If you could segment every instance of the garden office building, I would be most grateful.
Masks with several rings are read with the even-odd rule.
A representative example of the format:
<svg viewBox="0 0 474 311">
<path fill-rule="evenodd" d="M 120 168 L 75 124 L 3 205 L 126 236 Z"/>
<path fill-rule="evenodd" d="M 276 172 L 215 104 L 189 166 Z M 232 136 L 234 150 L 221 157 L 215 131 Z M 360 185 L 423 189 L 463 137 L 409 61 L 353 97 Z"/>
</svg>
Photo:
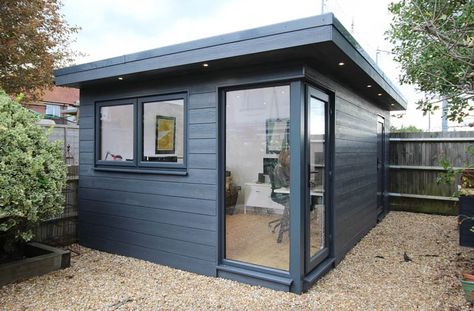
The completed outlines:
<svg viewBox="0 0 474 311">
<path fill-rule="evenodd" d="M 80 244 L 97 249 L 138 258 L 205 275 L 222 277 L 281 290 L 300 293 L 308 289 L 316 280 L 342 260 L 344 256 L 388 211 L 386 197 L 389 111 L 405 109 L 406 103 L 398 91 L 331 13 L 131 54 L 57 70 L 55 76 L 57 85 L 80 88 L 80 180 L 79 184 Z"/>
</svg>

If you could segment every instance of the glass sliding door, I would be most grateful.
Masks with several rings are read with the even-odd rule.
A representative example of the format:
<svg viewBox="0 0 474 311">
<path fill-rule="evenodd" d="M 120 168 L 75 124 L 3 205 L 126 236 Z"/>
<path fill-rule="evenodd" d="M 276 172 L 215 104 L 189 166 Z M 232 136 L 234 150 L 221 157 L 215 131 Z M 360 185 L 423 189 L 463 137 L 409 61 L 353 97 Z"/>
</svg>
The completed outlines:
<svg viewBox="0 0 474 311">
<path fill-rule="evenodd" d="M 308 86 L 307 95 L 307 121 L 306 125 L 307 153 L 307 170 L 308 182 L 306 191 L 307 195 L 306 202 L 306 229 L 307 227 L 306 250 L 307 270 L 308 272 L 325 259 L 329 255 L 328 242 L 328 202 L 327 197 L 328 155 L 328 95 Z"/>
<path fill-rule="evenodd" d="M 289 270 L 289 253 L 290 195 L 289 191 L 290 173 L 289 167 L 290 161 L 289 138 L 290 114 L 290 85 L 275 86 L 227 91 L 225 95 L 225 168 L 226 172 L 225 187 L 225 259 L 276 269 Z"/>
</svg>

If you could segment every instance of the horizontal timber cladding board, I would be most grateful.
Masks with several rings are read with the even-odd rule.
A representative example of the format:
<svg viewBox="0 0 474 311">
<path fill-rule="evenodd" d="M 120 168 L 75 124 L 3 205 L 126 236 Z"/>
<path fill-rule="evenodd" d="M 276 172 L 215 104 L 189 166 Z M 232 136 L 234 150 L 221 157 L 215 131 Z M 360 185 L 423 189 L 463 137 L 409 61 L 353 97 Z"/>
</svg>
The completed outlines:
<svg viewBox="0 0 474 311">
<path fill-rule="evenodd" d="M 93 165 L 80 165 L 80 175 L 85 177 L 89 176 L 100 177 L 105 177 L 134 180 L 137 182 L 146 182 L 150 181 L 165 182 L 173 182 L 187 184 L 215 185 L 217 182 L 217 171 L 210 169 L 188 169 L 187 176 L 181 176 L 161 174 L 150 174 L 130 173 L 102 171 L 95 171 Z"/>
<path fill-rule="evenodd" d="M 81 198 L 79 201 L 79 206 L 80 214 L 87 212 L 122 217 L 128 217 L 133 219 L 155 221 L 160 223 L 174 225 L 185 228 L 194 228 L 209 231 L 216 231 L 217 227 L 217 217 L 210 215 L 204 215 L 185 213 L 177 211 L 161 209 L 154 207 L 150 207 L 135 205 L 129 205 L 120 203 L 96 201 Z"/>
<path fill-rule="evenodd" d="M 200 274 L 211 276 L 215 276 L 216 272 L 216 265 L 215 261 L 207 261 L 157 250 L 149 248 L 117 241 L 106 239 L 80 233 L 80 242 L 84 246 L 116 254 L 142 259 L 148 261 L 173 267 Z M 150 278 L 160 278 L 151 274 L 150 274 Z"/>
<path fill-rule="evenodd" d="M 85 188 L 102 189 L 131 192 L 134 193 L 153 194 L 165 196 L 210 200 L 217 200 L 217 191 L 216 186 L 212 185 L 198 184 L 185 184 L 177 182 L 167 182 L 155 181 L 137 182 L 136 180 L 115 178 L 114 176 L 109 177 L 87 176 L 81 176 L 80 183 L 80 187 Z"/>
<path fill-rule="evenodd" d="M 206 123 L 202 124 L 190 124 L 188 127 L 188 137 L 189 139 L 200 138 L 216 138 L 217 136 L 217 124 L 215 123 Z"/>
<path fill-rule="evenodd" d="M 192 139 L 188 140 L 188 153 L 203 154 L 215 154 L 217 150 L 217 140 L 215 139 Z"/>
<path fill-rule="evenodd" d="M 336 220 L 336 226 L 339 226 L 337 231 L 345 231 L 356 230 L 358 225 L 355 225 L 355 229 L 350 228 L 356 223 L 366 223 L 377 217 L 376 204 L 376 199 L 365 202 L 361 202 L 361 200 L 352 204 L 347 204 L 343 208 L 335 210 Z"/>
<path fill-rule="evenodd" d="M 370 116 L 375 120 L 373 121 L 371 119 L 369 123 L 367 119 L 362 119 L 366 121 L 361 123 L 361 119 L 356 117 L 356 116 L 348 114 L 344 112 L 336 112 L 336 122 L 341 125 L 349 126 L 349 127 L 360 130 L 364 130 L 374 132 L 376 131 L 376 127 L 375 116 L 376 115 Z"/>
<path fill-rule="evenodd" d="M 335 185 L 334 188 L 338 190 L 335 193 L 335 197 L 342 196 L 349 193 L 349 194 L 353 192 L 358 193 L 361 191 L 366 191 L 366 187 L 367 188 L 373 187 L 372 188 L 374 192 L 375 193 L 377 185 L 377 181 L 375 180 L 364 180 L 357 183 L 339 183 L 336 177 L 335 181 Z"/>
<path fill-rule="evenodd" d="M 195 243 L 205 245 L 212 246 L 216 246 L 216 235 L 215 231 L 206 230 L 173 225 L 160 222 L 160 219 L 155 219 L 151 218 L 147 219 L 137 219 L 124 216 L 109 215 L 98 212 L 92 212 L 81 209 L 81 222 L 94 224 L 99 226 L 103 225 L 117 229 L 121 229 L 149 235 L 157 236 L 163 238 Z"/>
<path fill-rule="evenodd" d="M 376 201 L 374 201 L 372 205 L 370 202 L 362 203 L 360 208 L 352 213 L 343 214 L 339 211 L 336 211 L 336 226 L 339 229 L 335 232 L 336 237 L 342 235 L 347 235 L 351 236 L 356 233 L 367 224 L 375 222 L 377 218 L 376 205 Z"/>
<path fill-rule="evenodd" d="M 216 109 L 214 108 L 204 108 L 206 109 L 202 109 L 190 110 L 188 112 L 188 123 L 191 124 L 212 123 L 217 121 L 216 114 Z"/>
<path fill-rule="evenodd" d="M 376 122 L 376 114 L 377 108 L 371 104 L 365 103 L 360 102 L 358 105 L 353 103 L 354 98 L 352 97 L 348 100 L 337 95 L 335 105 L 336 115 L 336 119 L 340 113 L 344 113 L 347 116 L 352 116 L 352 118 L 360 120 L 366 120 L 368 124 L 372 124 L 375 128 Z"/>
<path fill-rule="evenodd" d="M 94 164 L 94 158 L 93 160 L 94 154 L 91 152 L 80 152 L 79 155 L 79 161 L 80 165 L 85 164 L 90 164 L 90 165 Z"/>
<path fill-rule="evenodd" d="M 95 112 L 94 109 L 94 105 L 93 103 L 87 104 L 84 102 L 83 104 L 81 100 L 80 111 L 80 120 L 85 117 L 93 117 Z"/>
<path fill-rule="evenodd" d="M 368 209 L 373 209 L 375 213 L 375 209 L 377 196 L 375 189 L 371 189 L 367 187 L 366 189 L 360 192 L 353 192 L 345 194 L 339 198 L 334 200 L 335 204 L 335 211 L 344 214 L 353 214 L 354 211 L 359 211 L 371 205 L 373 206 Z"/>
<path fill-rule="evenodd" d="M 79 231 L 87 235 L 102 237 L 112 240 L 149 248 L 175 254 L 204 260 L 213 261 L 215 257 L 215 247 L 201 244 L 160 237 L 148 234 L 139 233 L 121 228 L 115 228 L 107 224 L 99 225 L 87 222 L 87 217 L 85 222 L 81 220 L 79 228 Z"/>
<path fill-rule="evenodd" d="M 351 217 L 342 221 L 337 221 L 335 225 L 336 226 L 335 239 L 337 243 L 336 248 L 344 245 L 360 232 L 362 228 L 372 227 L 376 225 L 377 219 L 377 214 L 374 207 L 372 211 L 366 209 Z"/>
<path fill-rule="evenodd" d="M 342 173 L 341 173 L 337 176 L 337 180 L 338 184 L 344 184 L 351 183 L 349 184 L 356 183 L 360 183 L 362 179 L 363 180 L 371 180 L 376 181 L 377 179 L 377 173 L 376 168 L 374 168 L 370 170 L 364 170 L 360 171 L 355 169 L 351 171 L 346 171 Z"/>
<path fill-rule="evenodd" d="M 114 203 L 122 203 L 130 205 L 135 205 L 162 209 L 167 210 L 171 210 L 202 215 L 216 215 L 216 201 L 195 199 L 148 194 L 135 193 L 131 192 L 99 189 L 84 188 L 80 186 L 79 191 L 79 198 L 84 199 Z"/>
<path fill-rule="evenodd" d="M 210 92 L 208 93 L 192 94 L 189 96 L 188 109 L 194 109 L 211 108 L 215 108 L 217 107 L 217 103 L 216 92 Z"/>
<path fill-rule="evenodd" d="M 82 114 L 81 113 L 80 120 L 80 128 L 85 129 L 93 129 L 94 127 L 94 122 L 95 120 L 93 116 L 87 117 L 82 116 Z"/>
<path fill-rule="evenodd" d="M 188 157 L 188 168 L 205 169 L 216 169 L 217 167 L 217 155 L 215 154 L 189 154 Z"/>
<path fill-rule="evenodd" d="M 433 171 L 398 170 L 390 170 L 390 192 L 404 193 L 409 194 L 416 194 L 451 197 L 456 190 L 456 183 L 451 184 L 439 183 L 437 181 L 438 176 L 439 178 L 441 172 Z"/>
<path fill-rule="evenodd" d="M 364 141 L 371 142 L 376 141 L 377 137 L 376 131 L 362 130 L 356 129 L 348 125 L 343 124 L 339 124 L 336 122 L 335 138 L 338 139 L 345 139 L 343 138 L 354 139 L 360 141 Z"/>
<path fill-rule="evenodd" d="M 94 141 L 90 140 L 91 141 L 80 141 L 79 143 L 81 152 L 88 153 L 92 153 L 94 152 L 94 148 L 95 144 Z"/>
<path fill-rule="evenodd" d="M 80 126 L 79 133 L 79 137 L 80 141 L 87 141 L 94 140 L 94 129 L 90 129 L 82 128 Z"/>
<path fill-rule="evenodd" d="M 342 177 L 347 174 L 349 170 L 353 174 L 363 174 L 360 172 L 365 171 L 363 172 L 367 171 L 376 172 L 377 168 L 373 166 L 374 160 L 373 162 L 371 158 L 367 161 L 355 163 L 352 163 L 348 161 L 344 160 L 339 160 L 339 165 L 335 166 L 334 171 L 336 178 Z"/>
<path fill-rule="evenodd" d="M 336 152 L 334 165 L 336 170 L 340 167 L 352 167 L 356 165 L 366 165 L 365 168 L 373 168 L 376 164 L 377 157 L 376 153 L 361 153 L 357 154 L 345 153 L 338 153 Z"/>
<path fill-rule="evenodd" d="M 376 219 L 373 219 L 360 229 L 357 233 L 353 234 L 348 234 L 345 232 L 341 235 L 336 237 L 336 240 L 343 241 L 341 244 L 336 245 L 335 252 L 336 264 L 340 262 L 351 249 L 377 224 Z"/>
</svg>

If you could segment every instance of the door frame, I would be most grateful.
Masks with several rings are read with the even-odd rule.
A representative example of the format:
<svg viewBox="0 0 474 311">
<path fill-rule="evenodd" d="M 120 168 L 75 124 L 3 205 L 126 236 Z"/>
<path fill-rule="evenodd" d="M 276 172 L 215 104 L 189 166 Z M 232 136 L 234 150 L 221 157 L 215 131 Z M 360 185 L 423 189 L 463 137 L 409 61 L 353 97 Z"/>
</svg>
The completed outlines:
<svg viewBox="0 0 474 311">
<path fill-rule="evenodd" d="M 386 174 L 386 158 L 387 154 L 386 152 L 387 148 L 386 143 L 386 120 L 384 116 L 377 114 L 377 126 L 376 130 L 377 136 L 377 205 L 376 203 L 377 220 L 380 220 L 386 212 L 385 193 L 387 189 Z M 381 150 L 381 161 L 380 165 L 381 167 L 379 170 L 379 143 Z M 382 126 L 382 131 L 379 135 L 379 130 L 378 126 L 381 124 Z M 381 191 L 379 191 L 379 186 L 381 187 Z M 383 176 L 379 176 L 380 173 Z"/>
<path fill-rule="evenodd" d="M 304 96 L 305 98 L 304 138 L 305 156 L 304 167 L 306 171 L 304 175 L 305 180 L 304 195 L 304 204 L 303 208 L 304 212 L 304 222 L 303 227 L 305 232 L 304 251 L 305 273 L 308 274 L 330 256 L 333 250 L 333 225 L 332 220 L 333 220 L 332 179 L 333 174 L 334 136 L 333 126 L 334 122 L 333 103 L 331 96 L 312 83 L 306 83 Z M 325 136 L 324 155 L 325 159 L 324 188 L 324 210 L 325 208 L 324 219 L 325 223 L 324 242 L 325 247 L 312 257 L 310 243 L 310 217 L 311 197 L 309 192 L 310 172 L 310 149 L 311 151 L 309 134 L 310 118 L 310 112 L 311 96 L 325 103 Z"/>
</svg>

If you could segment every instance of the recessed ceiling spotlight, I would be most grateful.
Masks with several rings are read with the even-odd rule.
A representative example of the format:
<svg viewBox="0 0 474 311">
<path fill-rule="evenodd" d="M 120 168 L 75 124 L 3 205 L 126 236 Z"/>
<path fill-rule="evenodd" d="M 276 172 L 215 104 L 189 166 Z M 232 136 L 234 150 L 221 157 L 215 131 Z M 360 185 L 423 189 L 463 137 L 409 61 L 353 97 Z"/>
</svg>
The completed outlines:
<svg viewBox="0 0 474 311">
<path fill-rule="evenodd" d="M 341 61 L 341 62 L 338 63 L 339 66 L 344 66 L 345 64 L 345 63 Z"/>
<path fill-rule="evenodd" d="M 391 103 L 391 106 L 395 106 L 395 104 L 393 103 Z"/>
<path fill-rule="evenodd" d="M 208 63 L 204 63 L 203 66 L 204 67 L 208 67 L 210 65 Z"/>
<path fill-rule="evenodd" d="M 371 88 L 373 86 L 371 84 L 367 84 L 367 88 Z"/>
<path fill-rule="evenodd" d="M 379 96 L 380 96 L 384 95 L 381 93 L 376 94 Z"/>
<path fill-rule="evenodd" d="M 118 80 L 123 80 L 123 77 L 118 77 Z"/>
</svg>

